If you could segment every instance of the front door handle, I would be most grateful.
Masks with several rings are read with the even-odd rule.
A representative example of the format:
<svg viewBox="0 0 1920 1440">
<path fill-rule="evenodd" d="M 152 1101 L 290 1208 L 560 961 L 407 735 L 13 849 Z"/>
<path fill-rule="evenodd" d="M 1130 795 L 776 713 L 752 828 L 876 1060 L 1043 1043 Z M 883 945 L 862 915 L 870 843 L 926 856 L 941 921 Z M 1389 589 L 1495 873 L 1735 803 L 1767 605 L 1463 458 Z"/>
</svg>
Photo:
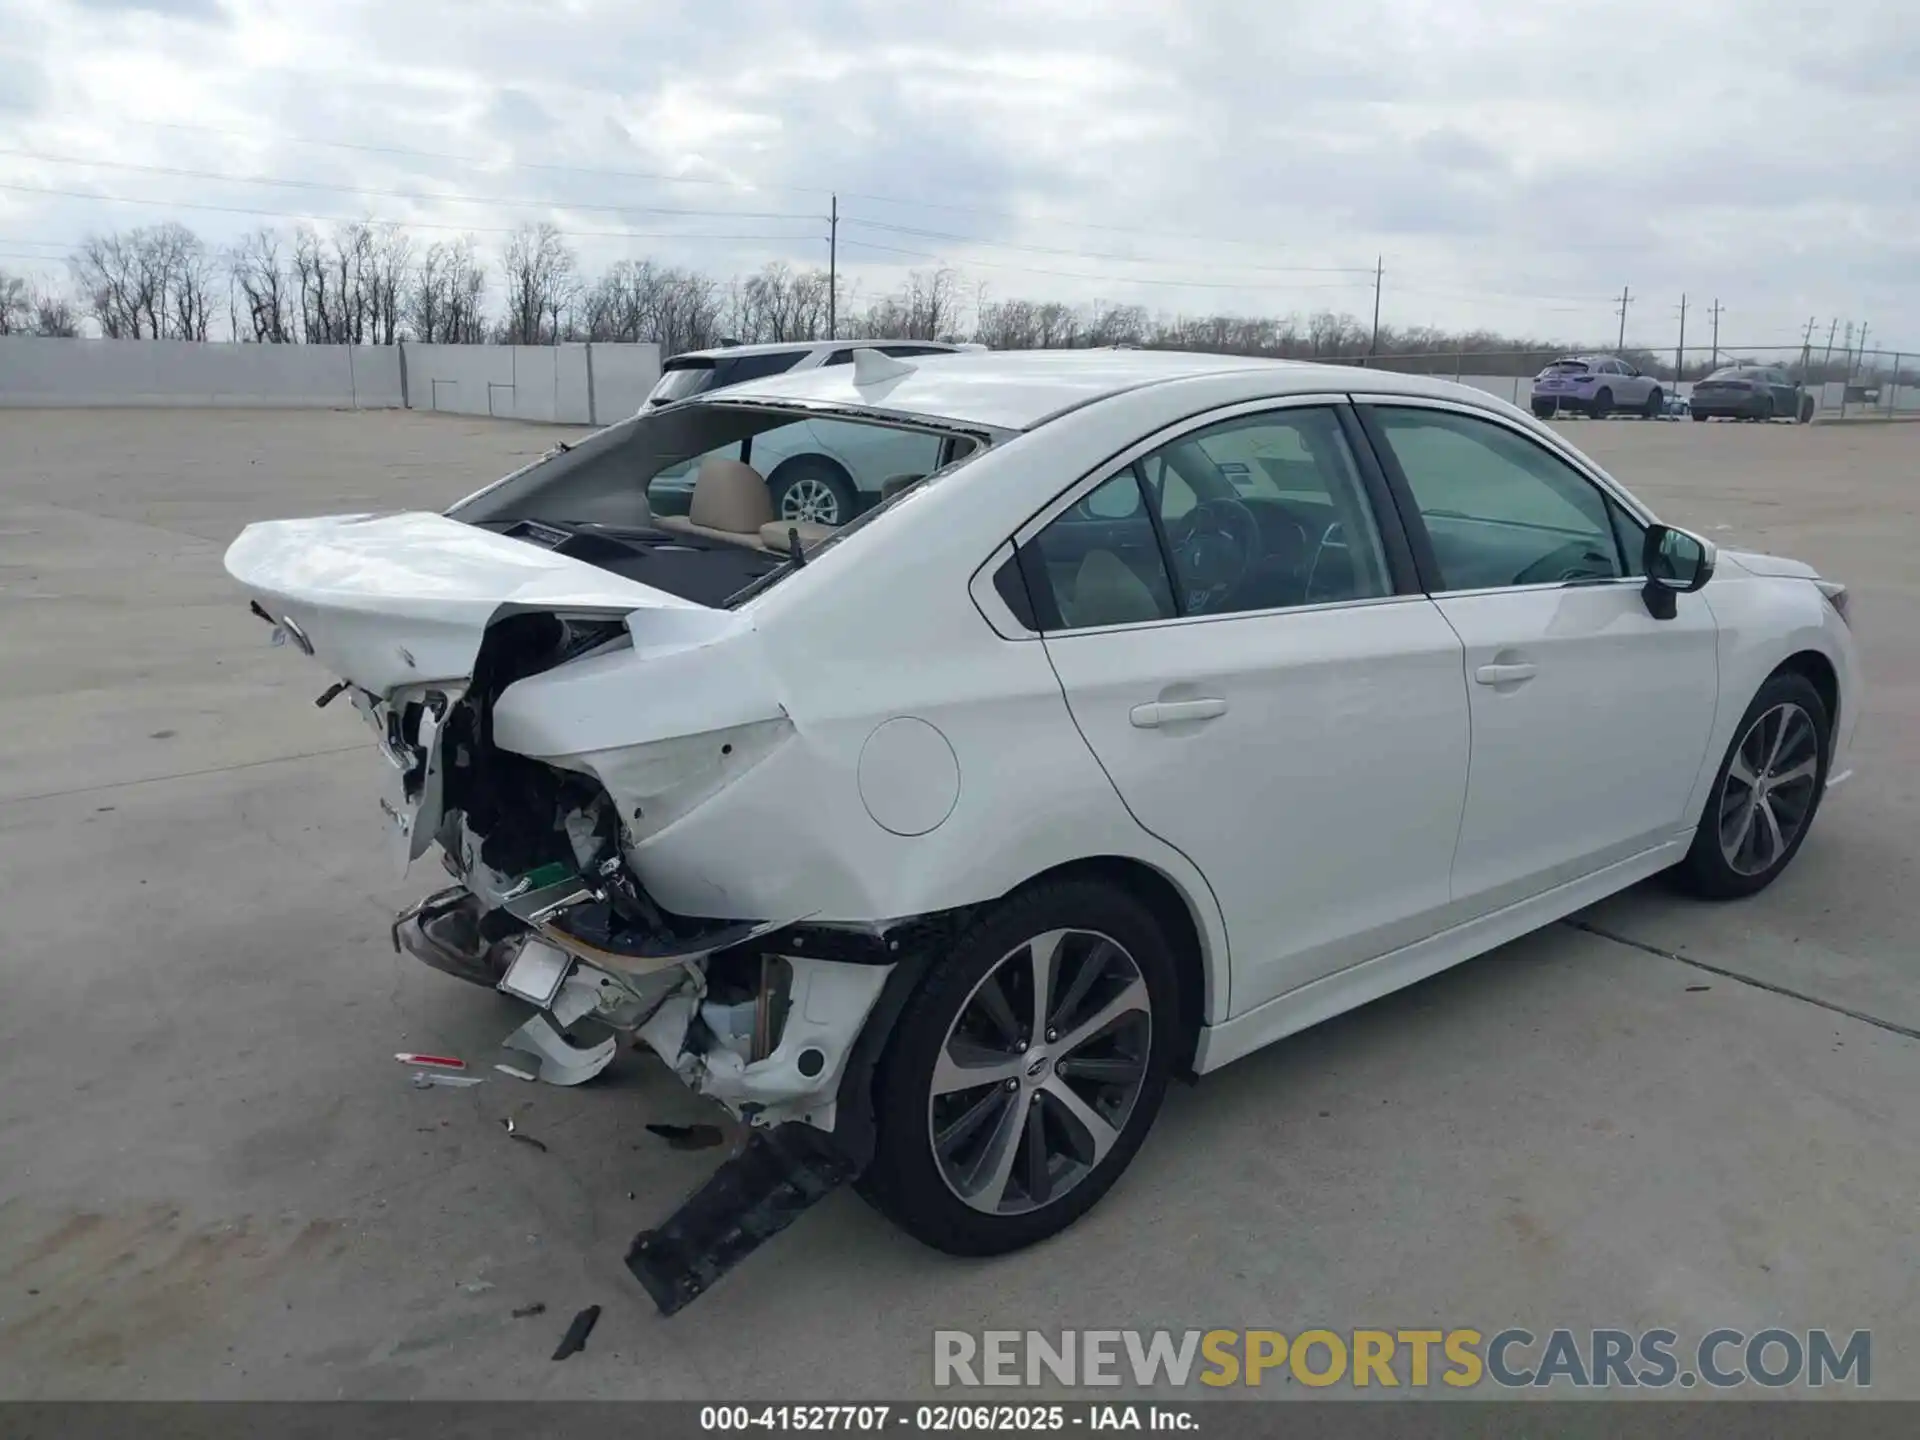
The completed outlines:
<svg viewBox="0 0 1920 1440">
<path fill-rule="evenodd" d="M 1200 698 L 1190 700 L 1153 702 L 1134 706 L 1130 712 L 1130 723 L 1137 728 L 1156 728 L 1183 721 L 1199 721 L 1215 718 L 1227 712 L 1227 701 L 1217 698 Z"/>
<path fill-rule="evenodd" d="M 1489 664 L 1479 667 L 1475 672 L 1475 678 L 1478 683 L 1489 685 L 1517 683 L 1533 678 L 1537 668 L 1529 662 L 1504 664 Z"/>
</svg>

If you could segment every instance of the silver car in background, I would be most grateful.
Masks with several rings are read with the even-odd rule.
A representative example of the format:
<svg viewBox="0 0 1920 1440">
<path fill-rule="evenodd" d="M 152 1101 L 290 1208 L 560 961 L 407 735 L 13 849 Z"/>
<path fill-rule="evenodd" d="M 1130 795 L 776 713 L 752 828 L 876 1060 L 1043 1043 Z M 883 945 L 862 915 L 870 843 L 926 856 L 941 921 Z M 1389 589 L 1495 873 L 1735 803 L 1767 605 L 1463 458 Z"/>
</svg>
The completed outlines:
<svg viewBox="0 0 1920 1440">
<path fill-rule="evenodd" d="M 1584 355 L 1558 358 L 1536 375 L 1531 394 L 1531 407 L 1535 416 L 1544 419 L 1571 412 L 1597 419 L 1616 411 L 1634 412 L 1655 419 L 1664 412 L 1665 392 L 1658 378 L 1643 374 L 1627 361 L 1606 355 Z"/>
</svg>

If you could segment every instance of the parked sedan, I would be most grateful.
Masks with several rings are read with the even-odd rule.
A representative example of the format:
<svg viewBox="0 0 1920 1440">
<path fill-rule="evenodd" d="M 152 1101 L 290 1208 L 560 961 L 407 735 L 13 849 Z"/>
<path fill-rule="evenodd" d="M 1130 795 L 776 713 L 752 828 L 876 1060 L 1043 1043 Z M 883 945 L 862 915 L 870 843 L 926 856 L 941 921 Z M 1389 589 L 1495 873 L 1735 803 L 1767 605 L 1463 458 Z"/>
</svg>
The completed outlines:
<svg viewBox="0 0 1920 1440">
<path fill-rule="evenodd" d="M 1863 696 L 1844 587 L 1791 560 L 1727 551 L 1667 523 L 1549 428 L 1493 396 L 1433 378 L 1197 355 L 1112 351 L 935 357 L 773 377 L 634 417 L 476 493 L 449 512 L 255 523 L 229 549 L 225 564 L 281 638 L 323 665 L 373 726 L 391 781 L 375 819 L 405 860 L 437 847 L 454 883 L 401 915 L 395 941 L 437 968 L 511 996 L 523 1022 L 508 1040 L 551 1083 L 588 1080 L 629 1050 L 568 1029 L 587 1017 L 629 1034 L 750 1127 L 744 1149 L 626 1256 L 662 1311 L 680 1308 L 832 1186 L 848 1180 L 915 1237 L 958 1255 L 1006 1252 L 1060 1231 L 1096 1203 L 1134 1159 L 1174 1074 L 1204 1073 L 1669 870 L 1708 897 L 1752 895 L 1793 862 L 1828 791 L 1845 779 Z M 918 432 L 940 448 L 940 467 L 803 554 L 768 555 L 757 535 L 765 482 L 722 447 L 789 423 L 796 406 L 819 418 Z M 645 509 L 648 476 L 701 455 L 693 527 L 661 529 Z"/>
<path fill-rule="evenodd" d="M 1564 357 L 1551 363 L 1535 377 L 1530 400 L 1534 415 L 1544 419 L 1566 412 L 1600 419 L 1617 410 L 1631 411 L 1655 419 L 1664 412 L 1664 391 L 1658 379 L 1644 375 L 1627 362 L 1607 355 Z"/>
<path fill-rule="evenodd" d="M 1718 418 L 1756 420 L 1793 417 L 1803 423 L 1813 419 L 1814 399 L 1777 367 L 1737 365 L 1716 370 L 1694 385 L 1689 400 L 1690 413 L 1695 420 Z"/>
</svg>

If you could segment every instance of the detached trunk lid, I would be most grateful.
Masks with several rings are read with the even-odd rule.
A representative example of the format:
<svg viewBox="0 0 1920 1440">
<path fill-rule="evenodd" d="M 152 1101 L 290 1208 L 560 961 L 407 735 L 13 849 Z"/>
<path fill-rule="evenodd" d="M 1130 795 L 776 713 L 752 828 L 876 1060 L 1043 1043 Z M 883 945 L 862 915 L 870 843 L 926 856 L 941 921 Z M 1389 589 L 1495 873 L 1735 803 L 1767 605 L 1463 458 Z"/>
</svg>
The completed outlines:
<svg viewBox="0 0 1920 1440">
<path fill-rule="evenodd" d="M 738 626 L 733 613 L 711 609 L 574 559 L 437 514 L 412 512 L 321 517 L 253 523 L 229 546 L 224 566 L 295 643 L 335 674 L 378 696 L 400 687 L 468 678 L 487 629 L 496 620 L 516 613 L 545 612 L 574 616 L 630 617 L 649 611 L 645 628 L 649 640 L 697 639 Z"/>
</svg>

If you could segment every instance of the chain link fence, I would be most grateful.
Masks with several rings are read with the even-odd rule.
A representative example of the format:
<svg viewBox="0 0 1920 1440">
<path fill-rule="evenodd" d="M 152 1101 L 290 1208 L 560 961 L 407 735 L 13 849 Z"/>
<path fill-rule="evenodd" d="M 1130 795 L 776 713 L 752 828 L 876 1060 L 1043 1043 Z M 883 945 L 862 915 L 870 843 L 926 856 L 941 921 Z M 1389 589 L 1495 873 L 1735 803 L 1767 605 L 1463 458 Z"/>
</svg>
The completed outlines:
<svg viewBox="0 0 1920 1440">
<path fill-rule="evenodd" d="M 1734 366 L 1779 371 L 1795 395 L 1811 401 L 1811 413 L 1818 418 L 1856 418 L 1920 416 L 1920 352 L 1844 349 L 1819 342 L 1806 346 L 1689 346 L 1661 352 L 1640 347 L 1579 353 L 1589 357 L 1618 359 L 1657 382 L 1667 418 L 1684 418 L 1695 383 L 1718 371 Z M 1529 350 L 1525 351 L 1450 351 L 1353 357 L 1343 363 L 1399 372 L 1442 376 L 1479 388 L 1525 408 L 1533 398 L 1535 381 L 1553 362 L 1568 357 L 1565 351 Z M 1802 413 L 1802 404 L 1795 403 L 1793 413 Z"/>
</svg>

